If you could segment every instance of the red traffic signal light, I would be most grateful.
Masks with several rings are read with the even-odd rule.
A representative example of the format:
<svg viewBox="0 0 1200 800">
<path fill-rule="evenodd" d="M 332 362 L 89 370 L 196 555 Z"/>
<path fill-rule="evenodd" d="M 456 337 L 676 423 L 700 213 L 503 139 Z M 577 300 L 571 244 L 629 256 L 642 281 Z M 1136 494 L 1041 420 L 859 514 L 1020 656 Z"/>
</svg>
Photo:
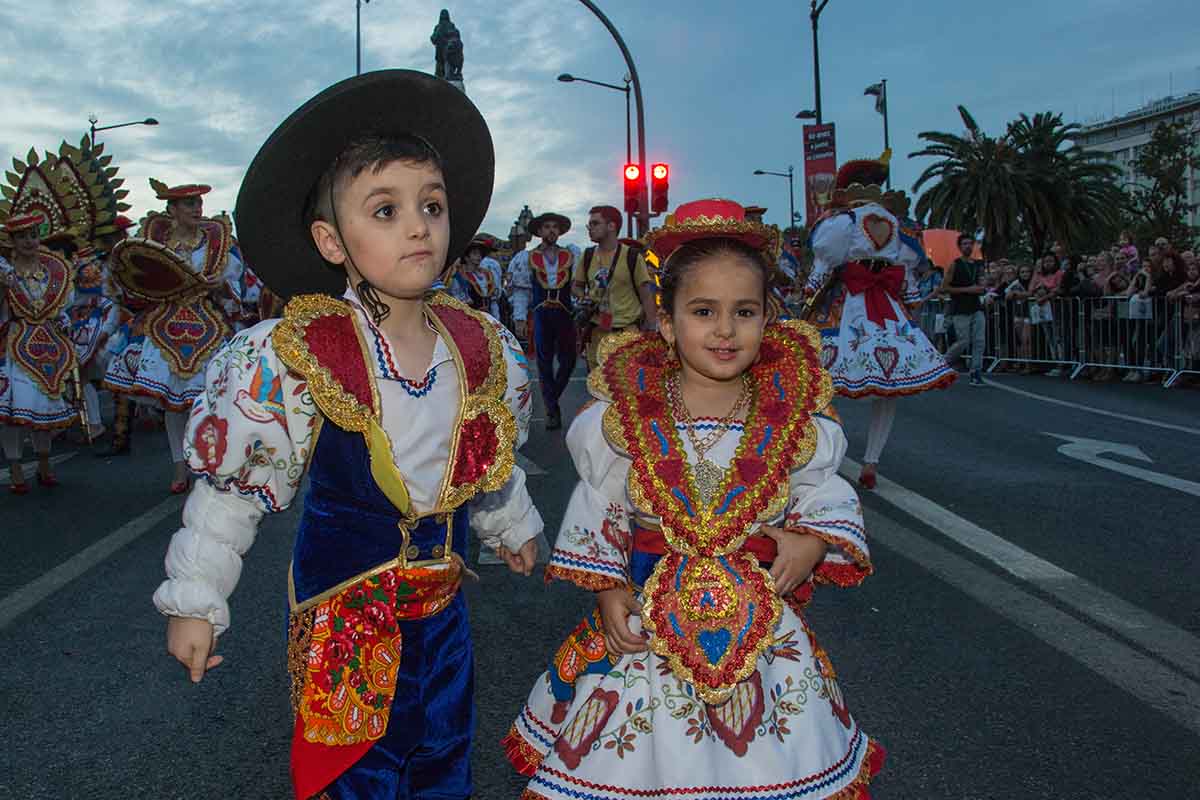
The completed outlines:
<svg viewBox="0 0 1200 800">
<path fill-rule="evenodd" d="M 651 172 L 651 212 L 657 214 L 667 211 L 669 204 L 668 194 L 669 190 L 669 165 L 662 163 L 652 165 Z"/>
<path fill-rule="evenodd" d="M 641 194 L 643 189 L 643 183 L 640 165 L 631 163 L 625 165 L 623 172 L 624 196 L 624 208 L 627 213 L 635 214 L 639 212 Z"/>
</svg>

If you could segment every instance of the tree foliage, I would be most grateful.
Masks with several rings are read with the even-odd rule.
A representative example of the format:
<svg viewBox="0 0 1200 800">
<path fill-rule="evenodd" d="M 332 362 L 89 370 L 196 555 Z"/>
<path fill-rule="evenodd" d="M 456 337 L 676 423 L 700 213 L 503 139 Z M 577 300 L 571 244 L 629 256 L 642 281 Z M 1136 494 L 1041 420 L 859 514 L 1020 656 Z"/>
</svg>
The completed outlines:
<svg viewBox="0 0 1200 800">
<path fill-rule="evenodd" d="M 917 199 L 916 215 L 933 225 L 983 234 L 984 253 L 989 259 L 1003 256 L 1017 241 L 1027 241 L 1034 253 L 1044 253 L 1055 239 L 1075 247 L 1091 239 L 1099 229 L 1115 236 L 1124 198 L 1116 181 L 1121 171 L 1100 154 L 1090 153 L 1073 143 L 1080 126 L 1063 122 L 1061 115 L 1044 112 L 1029 116 L 1024 114 L 1009 124 L 1003 137 L 987 136 L 963 106 L 957 107 L 967 129 L 965 137 L 931 130 L 918 135 L 930 145 L 909 157 L 933 157 L 939 160 L 925 169 L 913 186 L 914 193 L 936 179 Z"/>
<path fill-rule="evenodd" d="M 1200 170 L 1200 158 L 1187 124 L 1182 120 L 1169 123 L 1160 123 L 1153 132 L 1150 140 L 1135 157 L 1132 163 L 1133 171 L 1142 184 L 1134 190 L 1127 211 L 1127 217 L 1137 241 L 1148 242 L 1160 236 L 1177 243 L 1191 242 L 1197 231 L 1187 223 L 1188 214 L 1197 206 L 1189 201 L 1187 181 L 1189 172 Z"/>
</svg>

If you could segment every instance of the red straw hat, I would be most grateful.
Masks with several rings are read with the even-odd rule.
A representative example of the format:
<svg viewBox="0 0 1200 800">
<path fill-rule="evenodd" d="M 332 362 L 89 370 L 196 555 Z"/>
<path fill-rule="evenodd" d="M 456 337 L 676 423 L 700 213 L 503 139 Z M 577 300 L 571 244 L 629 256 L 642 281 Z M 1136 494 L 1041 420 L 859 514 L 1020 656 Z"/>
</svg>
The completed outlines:
<svg viewBox="0 0 1200 800">
<path fill-rule="evenodd" d="M 186 184 L 170 187 L 164 183 L 151 178 L 150 182 L 151 188 L 155 191 L 157 199 L 164 200 L 176 200 L 205 195 L 211 191 L 211 186 L 203 184 Z"/>
<path fill-rule="evenodd" d="M 118 215 L 113 219 L 112 226 L 118 230 L 127 230 L 135 225 L 134 221 L 125 215 Z"/>
<path fill-rule="evenodd" d="M 40 212 L 34 212 L 22 215 L 9 217 L 4 223 L 4 227 L 5 231 L 11 234 L 36 228 L 44 222 L 45 218 Z"/>
<path fill-rule="evenodd" d="M 774 264 L 779 255 L 780 235 L 776 226 L 746 220 L 746 210 L 735 201 L 715 198 L 682 203 L 667 219 L 664 225 L 646 234 L 647 246 L 661 259 L 665 261 L 673 251 L 686 242 L 707 238 L 728 238 L 740 241 L 755 249 L 761 251 L 769 264 Z"/>
</svg>

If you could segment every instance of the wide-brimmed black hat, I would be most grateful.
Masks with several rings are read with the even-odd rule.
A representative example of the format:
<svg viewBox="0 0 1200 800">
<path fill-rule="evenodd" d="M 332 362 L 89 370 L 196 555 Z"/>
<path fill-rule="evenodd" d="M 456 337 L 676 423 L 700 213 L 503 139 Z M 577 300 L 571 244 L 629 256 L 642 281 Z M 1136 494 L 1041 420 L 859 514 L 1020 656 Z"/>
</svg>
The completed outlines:
<svg viewBox="0 0 1200 800">
<path fill-rule="evenodd" d="M 304 217 L 307 200 L 321 175 L 352 141 L 366 135 L 394 136 L 409 134 L 425 139 L 440 156 L 449 204 L 451 226 L 448 263 L 463 254 L 487 212 L 494 183 L 494 146 L 485 120 L 465 94 L 446 81 L 412 70 L 386 70 L 367 73 L 340 82 L 319 93 L 290 115 L 264 143 L 248 169 L 239 192 L 235 210 L 239 242 L 247 263 L 273 293 L 285 299 L 301 293 L 321 292 L 339 296 L 345 291 L 346 272 L 326 262 L 317 251 Z"/>
<path fill-rule="evenodd" d="M 571 220 L 564 215 L 552 212 L 547 212 L 534 217 L 530 222 L 528 226 L 528 230 L 531 236 L 540 237 L 540 231 L 543 223 L 552 221 L 558 223 L 560 236 L 564 234 L 571 228 Z"/>
</svg>

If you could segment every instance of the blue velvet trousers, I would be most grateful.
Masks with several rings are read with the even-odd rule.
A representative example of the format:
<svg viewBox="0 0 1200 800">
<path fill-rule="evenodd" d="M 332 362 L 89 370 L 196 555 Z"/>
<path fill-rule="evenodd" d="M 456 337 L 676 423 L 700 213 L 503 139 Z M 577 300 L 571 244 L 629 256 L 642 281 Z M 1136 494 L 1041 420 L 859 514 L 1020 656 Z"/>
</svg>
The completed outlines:
<svg viewBox="0 0 1200 800">
<path fill-rule="evenodd" d="M 325 791 L 332 800 L 465 800 L 473 794 L 470 760 L 474 721 L 473 690 L 473 652 L 466 605 L 460 592 L 448 608 L 430 619 L 400 622 L 402 633 L 401 660 L 387 733 L 364 756 Z"/>
</svg>

